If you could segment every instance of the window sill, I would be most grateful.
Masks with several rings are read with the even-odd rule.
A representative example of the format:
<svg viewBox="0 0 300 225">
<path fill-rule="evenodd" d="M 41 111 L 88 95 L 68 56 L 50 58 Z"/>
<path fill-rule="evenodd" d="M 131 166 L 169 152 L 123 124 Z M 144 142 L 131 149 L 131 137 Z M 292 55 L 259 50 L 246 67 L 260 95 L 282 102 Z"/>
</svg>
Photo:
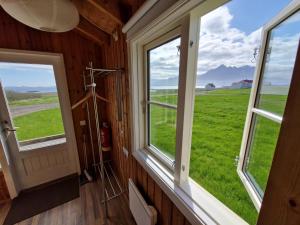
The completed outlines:
<svg viewBox="0 0 300 225">
<path fill-rule="evenodd" d="M 66 139 L 64 136 L 63 138 L 59 138 L 51 140 L 44 141 L 30 144 L 24 145 L 25 146 L 20 146 L 20 152 L 24 152 L 28 151 L 44 149 L 51 147 L 52 147 L 64 144 L 66 143 Z"/>
<path fill-rule="evenodd" d="M 168 170 L 161 166 L 160 162 L 144 150 L 133 151 L 133 154 L 136 159 L 161 188 L 192 224 L 216 224 L 233 225 L 231 224 L 239 225 L 243 225 L 247 224 L 244 220 L 237 215 L 212 195 L 191 179 L 180 185 L 175 184 L 173 175 Z"/>
</svg>

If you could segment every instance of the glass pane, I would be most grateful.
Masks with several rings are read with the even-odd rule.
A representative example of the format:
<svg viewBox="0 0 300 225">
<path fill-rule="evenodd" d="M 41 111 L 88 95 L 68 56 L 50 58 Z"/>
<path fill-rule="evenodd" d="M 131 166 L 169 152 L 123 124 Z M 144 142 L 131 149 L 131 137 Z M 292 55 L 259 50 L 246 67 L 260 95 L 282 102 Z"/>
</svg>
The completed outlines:
<svg viewBox="0 0 300 225">
<path fill-rule="evenodd" d="M 285 106 L 290 84 L 294 66 L 300 34 L 300 13 L 299 11 L 293 15 L 272 30 L 269 34 L 268 50 L 264 64 L 264 71 L 263 69 L 261 88 L 259 94 L 259 99 L 257 107 L 282 116 L 284 112 Z"/>
<path fill-rule="evenodd" d="M 179 72 L 179 68 L 180 52 L 179 50 L 181 38 L 179 37 L 175 39 L 155 48 L 148 51 L 149 62 L 149 90 L 150 100 L 170 104 L 177 105 L 178 84 Z"/>
<path fill-rule="evenodd" d="M 259 193 L 260 193 L 262 197 L 265 190 L 269 174 L 278 137 L 280 129 L 280 124 L 273 121 L 257 115 L 256 114 L 255 118 L 252 140 L 249 151 L 250 152 L 249 157 L 247 161 L 247 172 L 254 183 Z"/>
<path fill-rule="evenodd" d="M 240 153 L 242 138 L 256 63 L 259 54 L 258 49 L 261 44 L 261 27 L 278 13 L 290 1 L 279 0 L 275 3 L 268 1 L 254 0 L 250 1 L 238 0 L 234 0 L 212 11 L 201 18 L 196 87 L 196 93 L 194 107 L 190 169 L 190 177 L 222 202 L 230 209 L 250 224 L 256 224 L 258 213 L 237 172 L 237 164 L 236 159 Z M 267 14 L 265 8 L 269 8 Z"/>
<path fill-rule="evenodd" d="M 16 133 L 17 139 L 21 146 L 26 145 L 30 143 L 53 139 L 53 136 L 61 135 L 61 138 L 64 134 L 64 130 L 56 85 L 54 71 L 52 65 L 29 64 L 0 62 L 0 78 L 3 84 L 8 102 L 14 125 L 17 129 Z"/>
<path fill-rule="evenodd" d="M 150 144 L 158 149 L 171 159 L 173 160 L 175 159 L 176 137 L 176 110 L 155 105 L 151 104 L 149 105 L 150 111 L 149 109 L 150 115 L 149 125 L 150 131 Z"/>
</svg>

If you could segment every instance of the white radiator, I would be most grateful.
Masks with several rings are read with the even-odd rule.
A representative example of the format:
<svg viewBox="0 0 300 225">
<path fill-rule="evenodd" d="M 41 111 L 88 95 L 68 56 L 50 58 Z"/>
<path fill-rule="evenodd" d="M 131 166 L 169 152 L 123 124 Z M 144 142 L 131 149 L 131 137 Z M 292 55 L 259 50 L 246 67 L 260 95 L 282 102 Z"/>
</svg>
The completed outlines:
<svg viewBox="0 0 300 225">
<path fill-rule="evenodd" d="M 134 183 L 130 178 L 129 181 L 129 206 L 133 216 L 137 224 L 138 225 L 155 225 L 157 221 L 157 212 L 155 208 L 147 204 L 137 188 Z"/>
</svg>

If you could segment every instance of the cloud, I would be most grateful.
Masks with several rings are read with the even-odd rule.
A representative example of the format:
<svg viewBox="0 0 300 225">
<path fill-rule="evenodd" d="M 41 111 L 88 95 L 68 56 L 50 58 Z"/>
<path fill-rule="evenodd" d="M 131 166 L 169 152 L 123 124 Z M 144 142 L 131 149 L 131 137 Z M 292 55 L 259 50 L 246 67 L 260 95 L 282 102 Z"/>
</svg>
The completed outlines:
<svg viewBox="0 0 300 225">
<path fill-rule="evenodd" d="M 151 78 L 158 79 L 167 79 L 171 77 L 175 77 L 178 76 L 179 72 L 179 58 L 180 58 L 177 46 L 181 45 L 180 44 L 180 38 L 177 38 L 177 39 L 151 50 L 150 51 L 150 66 Z"/>
<path fill-rule="evenodd" d="M 197 74 L 202 74 L 221 65 L 241 67 L 246 65 L 255 66 L 255 63 L 251 62 L 253 55 L 254 48 L 258 47 L 260 43 L 261 29 L 259 29 L 247 35 L 242 31 L 236 28 L 232 27 L 231 23 L 234 17 L 226 6 L 222 6 L 201 18 L 201 28 L 199 46 L 199 50 Z M 151 59 L 150 65 L 151 71 L 151 77 L 155 79 L 166 79 L 178 76 L 179 61 L 179 57 L 177 54 L 177 47 L 180 43 L 180 39 L 176 39 L 151 51 L 150 55 Z"/>
<path fill-rule="evenodd" d="M 232 27 L 231 23 L 234 17 L 226 6 L 222 6 L 202 17 L 201 22 L 199 47 L 198 58 L 198 66 L 197 71 L 200 75 L 221 65 L 241 67 L 246 65 L 255 66 L 255 63 L 252 63 L 254 48 L 259 47 L 261 36 L 261 28 L 247 35 L 246 33 L 236 28 Z"/>
<path fill-rule="evenodd" d="M 299 39 L 299 33 L 288 36 L 277 36 L 270 40 L 270 44 L 271 48 L 267 60 L 264 72 L 264 83 L 271 83 L 275 85 L 289 85 L 291 80 L 292 72 L 293 74 L 294 65 L 298 47 Z"/>
<path fill-rule="evenodd" d="M 200 37 L 198 55 L 197 75 L 201 75 L 222 65 L 229 67 L 256 66 L 256 61 L 253 56 L 255 48 L 259 48 L 261 44 L 262 27 L 248 34 L 241 30 L 233 27 L 233 20 L 236 19 L 227 6 L 222 6 L 211 12 L 201 18 Z M 290 73 L 293 68 L 293 60 L 299 39 L 299 34 L 291 33 L 294 29 L 288 26 L 296 27 L 300 20 L 300 14 L 296 14 L 286 21 L 279 27 L 286 27 L 280 32 L 284 35 L 280 36 L 277 31 L 277 37 L 273 40 L 272 49 L 273 53 L 271 57 L 272 62 L 266 72 L 270 81 L 272 78 L 274 83 L 287 83 L 287 79 L 283 77 Z M 180 43 L 179 38 L 155 49 L 151 50 L 151 61 L 150 65 L 151 71 L 151 78 L 158 79 L 166 79 L 178 76 L 179 60 L 177 53 L 177 47 Z M 257 54 L 256 59 L 259 57 Z M 283 30 L 288 28 L 288 30 Z"/>
<path fill-rule="evenodd" d="M 51 65 L 35 64 L 17 63 L 0 62 L 0 69 L 11 69 L 23 71 L 26 70 L 32 70 L 37 69 L 42 70 L 53 71 L 53 66 Z"/>
</svg>

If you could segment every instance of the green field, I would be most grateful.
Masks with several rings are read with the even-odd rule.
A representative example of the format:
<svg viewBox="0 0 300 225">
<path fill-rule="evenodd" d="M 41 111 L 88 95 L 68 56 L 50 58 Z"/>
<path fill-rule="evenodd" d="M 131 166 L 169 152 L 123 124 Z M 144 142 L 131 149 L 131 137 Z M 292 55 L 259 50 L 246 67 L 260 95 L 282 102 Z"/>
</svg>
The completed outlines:
<svg viewBox="0 0 300 225">
<path fill-rule="evenodd" d="M 61 115 L 60 108 L 52 108 L 29 113 L 21 116 L 17 116 L 12 119 L 16 128 L 17 126 L 17 135 L 18 141 L 22 141 L 40 138 L 56 135 L 64 133 L 64 130 Z M 24 107 L 28 106 L 48 104 L 55 103 L 59 103 L 57 93 L 22 93 L 11 91 L 6 91 L 6 96 L 8 100 L 10 108 L 13 109 L 13 107 Z"/>
<path fill-rule="evenodd" d="M 25 98 L 16 100 L 9 100 L 9 105 L 12 106 L 26 106 L 39 104 L 43 104 L 58 103 L 58 98 L 57 94 L 50 93 L 48 94 L 43 94 L 38 97 L 30 98 L 26 98 L 26 95 Z"/>
<path fill-rule="evenodd" d="M 190 175 L 193 179 L 216 197 L 231 209 L 251 224 L 255 224 L 257 219 L 258 214 L 255 208 L 237 174 L 235 159 L 239 154 L 250 93 L 250 89 L 240 89 L 238 90 L 232 90 L 198 91 L 195 100 L 192 139 L 192 144 L 190 168 Z M 279 125 L 272 121 L 265 119 L 259 118 L 256 127 L 257 131 L 257 135 L 254 139 L 253 148 L 248 167 L 248 169 L 259 185 L 264 190 L 267 180 L 279 129 Z M 151 132 L 150 140 L 152 144 L 173 158 L 175 154 L 176 110 L 171 109 L 167 109 L 152 105 L 150 110 L 151 120 L 150 128 Z M 263 106 L 278 113 L 282 111 L 285 97 L 271 96 L 263 96 Z M 163 92 L 153 92 L 151 96 L 152 100 L 174 104 L 177 100 L 176 95 L 172 94 L 167 95 Z"/>
<path fill-rule="evenodd" d="M 63 134 L 64 132 L 60 109 L 58 107 L 53 109 L 43 110 L 36 112 L 31 113 L 23 116 L 13 118 L 14 124 L 17 128 L 17 137 L 19 141 L 23 141 L 33 139 L 50 136 L 54 135 Z"/>
</svg>

